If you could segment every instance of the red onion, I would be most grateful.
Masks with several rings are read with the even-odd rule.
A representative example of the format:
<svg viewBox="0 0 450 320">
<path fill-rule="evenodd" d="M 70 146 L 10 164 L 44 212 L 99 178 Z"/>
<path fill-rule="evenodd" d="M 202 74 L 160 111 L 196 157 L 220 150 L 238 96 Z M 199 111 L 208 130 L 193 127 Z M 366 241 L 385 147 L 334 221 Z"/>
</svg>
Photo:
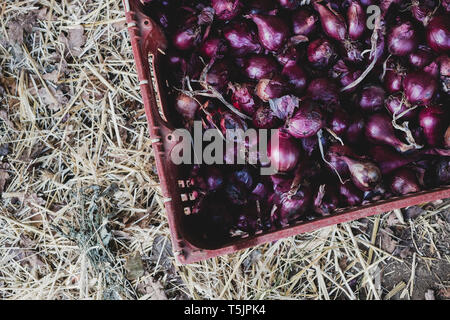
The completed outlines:
<svg viewBox="0 0 450 320">
<path fill-rule="evenodd" d="M 427 73 L 422 71 L 410 73 L 405 77 L 403 85 L 405 92 L 407 98 L 410 103 L 415 104 L 422 104 L 426 105 L 430 103 L 434 96 L 437 90 L 437 83 L 436 79 Z"/>
<path fill-rule="evenodd" d="M 224 28 L 223 34 L 229 45 L 231 49 L 231 53 L 236 56 L 241 57 L 252 53 L 254 54 L 258 54 L 262 51 L 262 47 L 256 38 L 256 34 L 252 32 L 246 22 L 237 22 L 231 24 Z"/>
<path fill-rule="evenodd" d="M 427 107 L 423 107 L 419 114 L 419 121 L 420 125 L 423 130 L 428 145 L 435 147 L 442 146 L 443 142 L 445 130 L 447 129 L 448 123 L 448 114 L 443 107 L 434 105 Z"/>
<path fill-rule="evenodd" d="M 347 30 L 344 19 L 337 13 L 332 12 L 330 9 L 314 1 L 314 7 L 318 12 L 320 16 L 322 27 L 324 31 L 327 35 L 335 40 L 342 41 L 346 38 L 347 34 Z"/>
<path fill-rule="evenodd" d="M 335 187 L 330 184 L 326 184 L 319 187 L 317 194 L 314 199 L 314 211 L 322 216 L 326 216 L 332 213 L 338 208 L 339 204 L 339 200 L 338 193 Z"/>
<path fill-rule="evenodd" d="M 361 108 L 364 112 L 375 112 L 380 110 L 384 107 L 385 91 L 379 86 L 372 85 L 366 87 L 362 90 L 361 95 L 359 100 L 359 104 Z"/>
<path fill-rule="evenodd" d="M 203 57 L 211 59 L 220 58 L 218 59 L 223 58 L 227 50 L 227 46 L 226 45 L 222 39 L 214 38 L 210 38 L 206 40 L 205 41 L 200 48 L 200 52 Z"/>
<path fill-rule="evenodd" d="M 373 163 L 369 161 L 351 159 L 351 158 L 345 156 L 341 156 L 341 158 L 347 165 L 350 172 L 353 183 L 361 190 L 365 191 L 369 191 L 381 181 L 382 175 L 380 169 Z"/>
<path fill-rule="evenodd" d="M 268 156 L 271 162 L 271 166 L 279 172 L 287 172 L 291 171 L 295 168 L 299 161 L 300 157 L 300 147 L 298 143 L 294 141 L 291 137 L 285 130 L 279 129 L 276 134 L 276 139 L 272 139 L 268 149 Z"/>
<path fill-rule="evenodd" d="M 313 13 L 305 9 L 301 9 L 293 13 L 292 18 L 293 26 L 293 30 L 296 35 L 303 35 L 307 36 L 313 32 L 316 28 L 316 24 L 318 20 L 318 17 Z"/>
<path fill-rule="evenodd" d="M 212 0 L 211 3 L 212 7 L 215 11 L 216 17 L 220 20 L 227 21 L 232 19 L 236 17 L 240 12 L 242 5 L 241 1 L 239 0 Z"/>
<path fill-rule="evenodd" d="M 176 100 L 175 107 L 178 113 L 183 116 L 184 119 L 189 120 L 194 120 L 195 116 L 196 113 L 200 106 L 199 105 L 196 100 L 184 94 L 179 94 Z"/>
<path fill-rule="evenodd" d="M 352 116 L 351 122 L 349 126 L 347 131 L 346 136 L 347 141 L 351 144 L 357 144 L 361 141 L 364 136 L 365 122 L 364 118 L 360 115 L 357 114 Z"/>
<path fill-rule="evenodd" d="M 280 121 L 275 115 L 271 109 L 266 106 L 261 106 L 261 107 L 257 109 L 253 116 L 253 124 L 256 128 L 261 129 L 271 129 L 276 128 L 280 126 Z"/>
<path fill-rule="evenodd" d="M 388 174 L 397 169 L 417 160 L 415 156 L 410 156 L 406 157 L 396 152 L 391 148 L 386 146 L 376 145 L 369 148 L 369 154 L 373 160 L 377 163 L 383 175 Z"/>
<path fill-rule="evenodd" d="M 392 29 L 388 35 L 387 41 L 389 50 L 390 53 L 397 56 L 404 56 L 409 54 L 415 51 L 418 45 L 418 37 L 411 22 L 407 21 L 396 26 Z"/>
<path fill-rule="evenodd" d="M 270 100 L 270 106 L 275 115 L 280 119 L 285 120 L 289 119 L 294 113 L 295 109 L 297 109 L 299 105 L 299 99 L 295 96 L 291 95 L 287 95 L 280 98 Z"/>
<path fill-rule="evenodd" d="M 433 18 L 430 22 L 427 27 L 427 41 L 429 46 L 435 51 L 439 53 L 445 53 L 450 51 L 450 24 L 449 15 L 440 15 L 442 16 L 437 16 Z"/>
<path fill-rule="evenodd" d="M 289 222 L 297 219 L 301 216 L 305 214 L 310 207 L 312 202 L 312 195 L 310 189 L 305 187 L 301 187 L 295 195 L 291 196 L 286 194 L 281 197 L 281 207 L 280 211 L 281 219 L 285 224 Z"/>
<path fill-rule="evenodd" d="M 232 97 L 232 102 L 234 107 L 243 112 L 249 115 L 253 115 L 257 108 L 255 101 L 249 89 L 249 85 L 246 84 L 242 85 L 236 85 L 231 87 L 233 92 Z"/>
<path fill-rule="evenodd" d="M 324 68 L 328 67 L 332 63 L 333 63 L 336 57 L 335 47 L 327 40 L 322 38 L 320 38 L 310 43 L 307 50 L 307 54 L 308 60 L 311 64 L 313 66 L 317 68 Z"/>
<path fill-rule="evenodd" d="M 271 99 L 279 98 L 279 97 L 283 96 L 286 90 L 286 84 L 280 77 L 276 77 L 272 79 L 261 79 L 258 83 L 255 90 L 256 94 L 262 101 L 267 102 Z"/>
<path fill-rule="evenodd" d="M 279 63 L 284 66 L 288 63 L 295 63 L 299 61 L 300 55 L 299 51 L 296 46 L 292 45 L 287 45 L 284 50 L 276 55 L 276 58 Z"/>
<path fill-rule="evenodd" d="M 301 94 L 305 89 L 307 80 L 306 75 L 302 68 L 295 62 L 288 62 L 284 67 L 282 71 L 282 75 L 284 75 L 288 80 L 290 85 L 295 89 L 295 93 L 297 94 Z"/>
<path fill-rule="evenodd" d="M 409 169 L 405 168 L 400 168 L 393 173 L 391 178 L 389 182 L 390 188 L 392 192 L 399 195 L 404 195 L 419 192 L 421 189 L 418 182 L 417 177 L 413 171 Z"/>
<path fill-rule="evenodd" d="M 433 58 L 433 55 L 428 47 L 423 46 L 419 46 L 419 49 L 408 56 L 409 61 L 411 65 L 419 69 L 421 69 L 430 64 Z"/>
<path fill-rule="evenodd" d="M 330 129 L 339 136 L 344 135 L 347 131 L 350 125 L 351 121 L 350 117 L 347 112 L 346 112 L 341 109 L 336 109 L 338 110 L 335 110 L 329 122 Z"/>
<path fill-rule="evenodd" d="M 368 140 L 373 143 L 389 145 L 393 147 L 400 152 L 405 152 L 411 149 L 412 147 L 404 143 L 397 138 L 395 134 L 394 129 L 392 125 L 392 120 L 387 114 L 381 113 L 377 113 L 369 117 L 366 127 L 365 135 Z"/>
<path fill-rule="evenodd" d="M 386 108 L 390 111 L 392 115 L 397 116 L 397 117 L 408 110 L 411 109 L 411 110 L 398 119 L 409 120 L 409 121 L 415 119 L 417 115 L 417 109 L 412 109 L 408 102 L 404 100 L 402 100 L 402 95 L 400 94 L 395 94 L 397 95 L 392 95 L 387 98 L 386 103 Z"/>
<path fill-rule="evenodd" d="M 318 131 L 324 127 L 324 121 L 322 112 L 316 107 L 312 104 L 302 104 L 299 109 L 292 118 L 288 119 L 286 123 L 286 129 L 293 137 L 298 138 L 305 138 L 310 137 L 317 134 Z"/>
<path fill-rule="evenodd" d="M 248 128 L 247 123 L 241 118 L 237 115 L 233 113 L 226 111 L 220 113 L 220 123 L 219 125 L 222 132 L 224 136 L 226 136 L 228 130 L 241 130 L 245 132 Z"/>
<path fill-rule="evenodd" d="M 402 89 L 404 76 L 403 75 L 398 73 L 394 70 L 389 70 L 386 72 L 384 84 L 386 89 L 388 93 L 393 93 L 398 92 Z"/>
<path fill-rule="evenodd" d="M 311 157 L 315 150 L 317 150 L 318 146 L 318 140 L 316 136 L 312 136 L 310 137 L 301 139 L 301 141 L 302 147 L 308 157 Z"/>
<path fill-rule="evenodd" d="M 248 15 L 258 27 L 258 33 L 260 42 L 263 46 L 265 48 L 270 51 L 279 51 L 283 46 L 287 40 L 289 33 L 289 28 L 281 18 L 274 16 L 269 16 L 256 14 Z"/>
<path fill-rule="evenodd" d="M 271 78 L 271 75 L 275 73 L 278 69 L 278 65 L 276 61 L 272 58 L 268 56 L 260 55 L 254 55 L 246 59 L 245 64 L 245 72 L 246 76 L 250 78 L 250 79 L 259 80 L 266 78 Z"/>
<path fill-rule="evenodd" d="M 195 22 L 194 24 L 191 22 L 184 28 L 176 32 L 173 37 L 173 44 L 176 49 L 185 51 L 190 50 L 197 46 L 201 40 L 201 29 Z"/>
<path fill-rule="evenodd" d="M 354 207 L 359 205 L 362 203 L 364 195 L 362 191 L 357 188 L 351 181 L 347 181 L 343 184 L 339 184 L 339 191 L 342 202 L 347 206 Z"/>
<path fill-rule="evenodd" d="M 275 10 L 275 5 L 274 1 L 270 0 L 247 0 L 246 3 L 247 7 L 248 5 L 249 12 L 247 13 L 254 14 L 258 14 L 270 12 L 270 11 Z"/>
<path fill-rule="evenodd" d="M 206 79 L 207 83 L 216 89 L 216 90 L 221 91 L 225 88 L 229 81 L 230 77 L 230 68 L 228 64 L 224 61 L 222 60 L 213 64 L 213 65 L 210 69 L 206 77 Z"/>
<path fill-rule="evenodd" d="M 365 30 L 366 26 L 366 16 L 364 10 L 359 2 L 352 0 L 347 10 L 348 32 L 351 40 L 358 40 L 363 34 Z"/>
<path fill-rule="evenodd" d="M 326 78 L 317 78 L 312 80 L 309 85 L 307 91 L 307 96 L 311 98 L 312 100 L 316 101 L 320 101 L 326 104 L 337 104 L 339 101 L 339 93 L 338 86 L 332 81 Z"/>
</svg>

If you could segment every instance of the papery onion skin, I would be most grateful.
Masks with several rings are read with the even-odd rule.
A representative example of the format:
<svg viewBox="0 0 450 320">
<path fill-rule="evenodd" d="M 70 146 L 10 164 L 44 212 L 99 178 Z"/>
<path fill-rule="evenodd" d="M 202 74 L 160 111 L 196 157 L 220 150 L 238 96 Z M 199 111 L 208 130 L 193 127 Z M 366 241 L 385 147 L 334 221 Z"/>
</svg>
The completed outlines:
<svg viewBox="0 0 450 320">
<path fill-rule="evenodd" d="M 254 114 L 258 107 L 252 94 L 251 93 L 252 90 L 249 85 L 245 84 L 241 85 L 236 85 L 232 87 L 233 92 L 232 97 L 232 102 L 234 107 L 250 116 Z"/>
<path fill-rule="evenodd" d="M 317 134 L 318 131 L 323 128 L 324 124 L 324 118 L 322 112 L 311 104 L 302 104 L 297 112 L 286 123 L 286 129 L 293 137 L 298 138 L 307 138 Z"/>
<path fill-rule="evenodd" d="M 386 101 L 385 105 L 392 115 L 397 117 L 399 119 L 408 120 L 412 120 L 416 118 L 417 114 L 417 109 L 412 109 L 412 107 L 408 104 L 406 100 L 402 100 L 402 95 L 396 94 L 397 95 L 392 95 L 387 98 Z M 403 116 L 399 117 L 402 113 L 406 112 Z M 407 113 L 406 111 L 410 109 L 411 110 Z"/>
<path fill-rule="evenodd" d="M 212 7 L 215 11 L 216 17 L 220 20 L 226 21 L 230 20 L 234 18 L 240 13 L 242 6 L 241 0 L 212 0 L 211 3 Z"/>
<path fill-rule="evenodd" d="M 281 218 L 285 224 L 289 223 L 288 222 L 297 220 L 298 218 L 305 214 L 310 207 L 312 202 L 312 196 L 311 192 L 309 188 L 301 187 L 295 195 L 291 196 L 283 195 L 281 199 L 281 207 L 280 211 L 281 215 Z"/>
<path fill-rule="evenodd" d="M 314 211 L 319 214 L 323 216 L 327 216 L 333 213 L 339 206 L 339 199 L 338 192 L 334 186 L 330 184 L 326 184 L 321 187 L 318 192 L 314 200 Z"/>
<path fill-rule="evenodd" d="M 276 99 L 284 95 L 286 91 L 286 84 L 280 77 L 276 77 L 272 79 L 261 79 L 258 83 L 255 89 L 256 94 L 262 101 L 267 102 L 272 99 Z"/>
<path fill-rule="evenodd" d="M 176 100 L 175 107 L 179 114 L 183 116 L 184 119 L 189 120 L 194 120 L 195 116 L 196 113 L 200 106 L 196 100 L 184 94 L 180 94 L 177 98 Z"/>
<path fill-rule="evenodd" d="M 271 109 L 265 106 L 261 106 L 261 107 L 257 109 L 253 116 L 253 124 L 256 128 L 261 129 L 271 129 L 279 127 L 280 123 L 280 119 L 277 118 Z"/>
<path fill-rule="evenodd" d="M 427 27 L 427 42 L 430 47 L 435 51 L 439 53 L 446 53 L 450 52 L 450 19 L 449 15 L 440 15 L 442 16 L 437 16 L 433 18 L 430 22 Z"/>
</svg>

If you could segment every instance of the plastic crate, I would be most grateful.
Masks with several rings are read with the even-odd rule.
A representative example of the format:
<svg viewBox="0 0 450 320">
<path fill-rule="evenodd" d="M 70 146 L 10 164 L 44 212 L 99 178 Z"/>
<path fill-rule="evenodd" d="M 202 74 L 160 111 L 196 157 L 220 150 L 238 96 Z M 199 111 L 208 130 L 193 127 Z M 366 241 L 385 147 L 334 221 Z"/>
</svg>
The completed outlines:
<svg viewBox="0 0 450 320">
<path fill-rule="evenodd" d="M 159 69 L 161 52 L 166 48 L 167 43 L 164 35 L 155 22 L 143 13 L 143 7 L 139 0 L 124 0 L 127 22 L 139 80 L 153 148 L 155 153 L 156 163 L 169 225 L 174 254 L 178 262 L 182 264 L 189 264 L 221 255 L 229 254 L 240 250 L 333 225 L 383 213 L 392 210 L 450 197 L 450 186 L 402 197 L 398 197 L 369 204 L 364 206 L 339 210 L 332 215 L 311 221 L 298 223 L 280 230 L 269 232 L 261 232 L 253 236 L 245 235 L 234 237 L 227 243 L 219 246 L 215 246 L 200 239 L 186 229 L 184 221 L 185 217 L 190 214 L 193 199 L 188 179 L 189 169 L 185 166 L 177 166 L 172 163 L 166 150 L 171 150 L 173 143 L 168 138 L 174 129 L 168 121 L 169 116 L 164 89 L 165 85 L 163 80 L 157 76 L 164 71 Z"/>
</svg>

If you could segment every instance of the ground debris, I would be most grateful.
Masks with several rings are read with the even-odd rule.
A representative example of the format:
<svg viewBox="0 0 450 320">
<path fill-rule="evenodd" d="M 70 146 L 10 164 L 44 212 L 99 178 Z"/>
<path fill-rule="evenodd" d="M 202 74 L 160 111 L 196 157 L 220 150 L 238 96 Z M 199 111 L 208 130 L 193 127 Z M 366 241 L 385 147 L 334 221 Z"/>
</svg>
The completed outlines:
<svg viewBox="0 0 450 320">
<path fill-rule="evenodd" d="M 1 195 L 5 189 L 6 182 L 7 182 L 10 177 L 10 176 L 7 170 L 9 167 L 10 166 L 6 163 L 0 163 L 0 197 Z"/>
<path fill-rule="evenodd" d="M 172 248 L 172 246 L 169 238 L 159 235 L 154 239 L 151 251 L 149 256 L 149 260 L 154 263 L 164 268 L 164 269 L 173 273 L 174 271 Z"/>
</svg>

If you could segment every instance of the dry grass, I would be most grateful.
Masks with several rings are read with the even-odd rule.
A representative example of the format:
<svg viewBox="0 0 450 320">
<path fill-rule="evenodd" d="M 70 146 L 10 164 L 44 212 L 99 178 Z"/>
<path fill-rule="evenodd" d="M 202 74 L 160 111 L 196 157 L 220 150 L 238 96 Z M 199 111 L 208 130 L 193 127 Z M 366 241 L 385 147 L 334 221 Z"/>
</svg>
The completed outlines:
<svg viewBox="0 0 450 320">
<path fill-rule="evenodd" d="M 13 0 L 0 3 L 0 299 L 131 299 L 345 299 L 424 298 L 421 294 L 414 296 L 418 279 L 416 272 L 419 263 L 426 265 L 432 275 L 434 266 L 442 264 L 446 266 L 428 289 L 439 290 L 449 288 L 449 246 L 448 201 L 429 207 L 417 219 L 405 221 L 400 211 L 325 229 L 189 266 L 176 266 L 170 253 L 169 234 L 161 197 L 130 47 L 120 0 L 91 1 Z M 409 271 L 406 280 L 398 279 L 389 284 L 382 282 L 391 263 L 402 263 Z M 396 241 L 397 233 L 382 237 L 388 230 L 408 231 L 409 242 Z M 395 256 L 387 252 L 394 241 Z"/>
</svg>

